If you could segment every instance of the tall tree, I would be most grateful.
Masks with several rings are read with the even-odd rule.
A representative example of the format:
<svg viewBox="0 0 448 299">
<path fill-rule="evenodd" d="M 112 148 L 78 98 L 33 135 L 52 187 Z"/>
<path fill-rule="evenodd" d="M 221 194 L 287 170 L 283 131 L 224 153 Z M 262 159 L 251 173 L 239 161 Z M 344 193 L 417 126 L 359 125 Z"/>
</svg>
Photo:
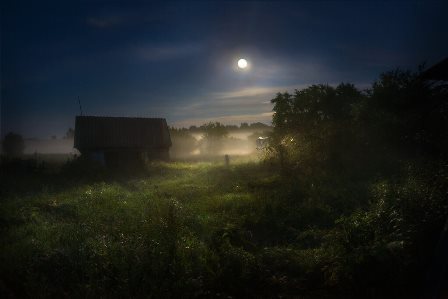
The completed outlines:
<svg viewBox="0 0 448 299">
<path fill-rule="evenodd" d="M 210 122 L 201 126 L 203 132 L 202 145 L 202 149 L 206 154 L 217 153 L 223 145 L 223 141 L 228 135 L 228 131 L 226 127 L 222 124 L 218 122 Z"/>
<path fill-rule="evenodd" d="M 13 157 L 17 157 L 22 156 L 25 148 L 25 144 L 22 136 L 18 134 L 11 132 L 5 136 L 2 144 L 3 150 L 3 152 L 8 156 Z"/>
</svg>

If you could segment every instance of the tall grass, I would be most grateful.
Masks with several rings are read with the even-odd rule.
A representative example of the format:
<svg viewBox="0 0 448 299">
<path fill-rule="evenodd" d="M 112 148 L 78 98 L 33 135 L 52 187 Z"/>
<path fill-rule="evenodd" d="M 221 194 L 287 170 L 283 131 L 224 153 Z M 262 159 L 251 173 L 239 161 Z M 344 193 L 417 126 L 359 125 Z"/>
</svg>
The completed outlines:
<svg viewBox="0 0 448 299">
<path fill-rule="evenodd" d="M 153 163 L 147 172 L 132 176 L 112 176 L 101 172 L 85 177 L 75 176 L 65 169 L 58 175 L 26 174 L 2 175 L 2 195 L 0 211 L 1 233 L 0 255 L 2 295 L 12 297 L 142 297 L 146 298 L 231 297 L 290 297 L 317 298 L 343 296 L 380 297 L 385 294 L 412 294 L 413 290 L 421 288 L 426 262 L 416 262 L 415 257 L 424 257 L 432 245 L 424 247 L 426 251 L 416 248 L 418 242 L 423 241 L 433 245 L 437 237 L 426 232 L 436 232 L 446 212 L 446 204 L 434 190 L 425 190 L 429 183 L 413 174 L 407 181 L 397 183 L 383 182 L 372 183 L 369 191 L 351 196 L 336 182 L 324 182 L 319 186 L 313 185 L 304 177 L 287 177 L 265 163 L 233 161 L 228 168 L 221 162 L 194 162 Z M 432 202 L 418 203 L 430 193 L 434 195 Z M 410 280 L 416 283 L 409 291 L 403 288 Z M 393 199 L 398 193 L 404 199 L 397 204 Z M 362 203 L 356 198 L 368 196 Z M 434 217 L 441 208 L 440 217 Z"/>
</svg>

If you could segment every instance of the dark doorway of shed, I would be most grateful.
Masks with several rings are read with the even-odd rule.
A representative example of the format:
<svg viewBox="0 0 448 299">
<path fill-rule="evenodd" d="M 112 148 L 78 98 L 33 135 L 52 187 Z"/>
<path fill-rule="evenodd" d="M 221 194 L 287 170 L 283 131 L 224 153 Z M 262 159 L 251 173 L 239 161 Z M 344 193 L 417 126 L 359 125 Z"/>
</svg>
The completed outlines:
<svg viewBox="0 0 448 299">
<path fill-rule="evenodd" d="M 141 171 L 145 169 L 147 161 L 146 154 L 145 152 L 132 150 L 113 150 L 109 151 L 106 151 L 104 156 L 105 158 L 105 164 L 107 168 L 114 170 L 118 170 Z"/>
</svg>

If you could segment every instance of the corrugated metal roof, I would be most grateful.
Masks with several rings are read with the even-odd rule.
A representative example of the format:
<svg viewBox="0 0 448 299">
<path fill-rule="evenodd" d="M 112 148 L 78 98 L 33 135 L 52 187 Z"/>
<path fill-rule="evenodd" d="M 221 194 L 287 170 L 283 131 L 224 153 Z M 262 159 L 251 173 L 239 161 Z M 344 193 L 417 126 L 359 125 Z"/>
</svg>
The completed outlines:
<svg viewBox="0 0 448 299">
<path fill-rule="evenodd" d="M 161 118 L 146 118 L 114 117 L 82 116 L 77 116 L 75 123 L 75 134 L 74 147 L 81 151 L 88 149 L 144 149 L 167 148 L 171 146 L 171 141 L 167 124 L 165 119 Z"/>
</svg>

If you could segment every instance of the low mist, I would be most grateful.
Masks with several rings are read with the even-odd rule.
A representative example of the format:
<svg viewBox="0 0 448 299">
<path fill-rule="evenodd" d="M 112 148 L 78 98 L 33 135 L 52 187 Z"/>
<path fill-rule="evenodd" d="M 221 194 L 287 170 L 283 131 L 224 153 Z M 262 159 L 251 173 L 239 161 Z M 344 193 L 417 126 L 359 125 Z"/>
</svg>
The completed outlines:
<svg viewBox="0 0 448 299">
<path fill-rule="evenodd" d="M 172 145 L 170 149 L 170 157 L 173 159 L 199 159 L 207 157 L 214 157 L 226 155 L 233 156 L 245 156 L 252 155 L 257 153 L 257 147 L 256 140 L 260 137 L 265 137 L 269 135 L 271 128 L 267 126 L 261 129 L 229 130 L 224 131 L 223 135 L 218 137 L 208 138 L 206 133 L 200 129 L 196 130 L 186 129 L 171 129 L 170 133 L 171 137 Z M 44 139 L 34 138 L 30 138 L 24 139 L 24 149 L 23 154 L 26 156 L 38 156 L 42 158 L 47 156 L 56 154 L 62 157 L 70 157 L 81 154 L 74 148 L 74 140 L 73 136 L 60 138 L 54 137 Z"/>
<path fill-rule="evenodd" d="M 256 141 L 260 136 L 265 137 L 269 132 L 254 130 L 246 130 L 248 131 L 229 132 L 228 136 L 213 140 L 206 140 L 204 132 L 193 132 L 195 133 L 184 132 L 180 134 L 177 132 L 171 133 L 172 146 L 170 150 L 170 154 L 171 158 L 176 159 L 198 158 L 206 156 L 218 156 L 222 155 L 241 156 L 251 155 L 257 153 L 257 148 Z"/>
<path fill-rule="evenodd" d="M 34 153 L 43 154 L 73 154 L 77 152 L 73 147 L 74 143 L 73 137 L 68 139 L 24 139 L 25 147 L 24 154 L 36 154 Z"/>
</svg>

